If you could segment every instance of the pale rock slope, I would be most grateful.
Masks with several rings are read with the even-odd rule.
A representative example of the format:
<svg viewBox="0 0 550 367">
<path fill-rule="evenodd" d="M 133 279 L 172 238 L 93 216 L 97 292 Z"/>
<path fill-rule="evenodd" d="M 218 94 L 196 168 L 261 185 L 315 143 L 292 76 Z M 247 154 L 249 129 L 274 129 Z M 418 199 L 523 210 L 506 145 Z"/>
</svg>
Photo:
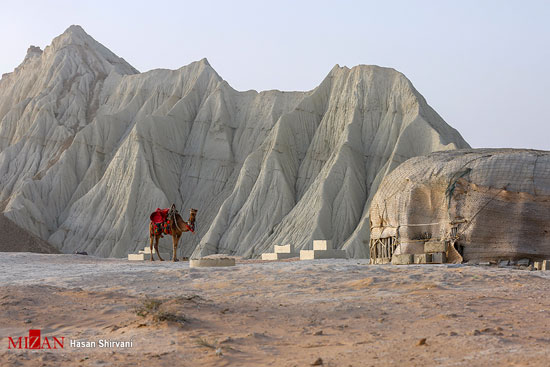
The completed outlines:
<svg viewBox="0 0 550 367">
<path fill-rule="evenodd" d="M 357 66 L 351 69 L 336 66 L 316 89 L 306 95 L 294 110 L 282 116 L 260 148 L 254 151 L 245 162 L 233 191 L 221 208 L 213 223 L 194 254 L 198 256 L 216 252 L 231 253 L 253 257 L 267 251 L 275 244 L 293 243 L 298 249 L 311 248 L 312 239 L 332 239 L 337 247 L 346 249 L 351 256 L 367 257 L 369 230 L 368 208 L 381 180 L 398 165 L 410 157 L 421 155 L 434 151 L 455 149 L 468 146 L 457 131 L 447 125 L 401 73 L 391 69 L 374 66 Z"/>
<path fill-rule="evenodd" d="M 121 257 L 144 246 L 148 240 L 148 215 L 156 208 L 175 203 L 185 217 L 190 207 L 199 209 L 196 236 L 184 235 L 180 253 L 193 256 L 222 253 L 253 257 L 277 244 L 292 242 L 299 249 L 308 247 L 312 239 L 327 238 L 356 257 L 365 257 L 369 231 L 368 207 L 383 177 L 405 159 L 435 151 L 469 147 L 457 131 L 447 125 L 400 72 L 375 66 L 335 67 L 318 87 L 309 92 L 252 91 L 238 92 L 231 88 L 204 59 L 176 70 L 156 70 L 140 73 L 85 33 L 79 26 L 72 26 L 43 51 L 31 46 L 25 60 L 13 73 L 5 74 L 0 81 L 0 195 L 5 215 L 64 252 L 85 251 L 96 255 Z M 171 241 L 164 239 L 161 246 L 169 247 Z"/>
</svg>

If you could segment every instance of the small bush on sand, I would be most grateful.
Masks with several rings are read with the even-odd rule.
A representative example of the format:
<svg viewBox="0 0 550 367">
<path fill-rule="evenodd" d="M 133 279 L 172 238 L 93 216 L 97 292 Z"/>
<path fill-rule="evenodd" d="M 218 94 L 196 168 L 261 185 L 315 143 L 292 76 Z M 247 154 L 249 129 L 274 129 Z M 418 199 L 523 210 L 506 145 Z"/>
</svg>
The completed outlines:
<svg viewBox="0 0 550 367">
<path fill-rule="evenodd" d="M 153 322 L 157 323 L 166 321 L 167 322 L 172 322 L 182 324 L 186 323 L 186 319 L 184 315 L 179 313 L 164 309 L 161 308 L 166 301 L 147 297 L 136 309 L 136 314 L 141 317 L 146 317 L 150 316 Z"/>
</svg>

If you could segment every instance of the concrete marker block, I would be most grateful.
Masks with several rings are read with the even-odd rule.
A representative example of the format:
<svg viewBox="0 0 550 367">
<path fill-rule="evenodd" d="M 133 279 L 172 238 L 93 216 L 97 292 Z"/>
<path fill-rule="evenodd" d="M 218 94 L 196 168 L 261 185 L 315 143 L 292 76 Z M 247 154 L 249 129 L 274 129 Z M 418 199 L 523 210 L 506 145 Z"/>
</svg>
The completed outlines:
<svg viewBox="0 0 550 367">
<path fill-rule="evenodd" d="M 271 261 L 285 259 L 297 257 L 299 257 L 299 253 L 264 253 L 260 256 L 262 260 L 267 260 Z"/>
<path fill-rule="evenodd" d="M 300 250 L 300 260 L 326 259 L 343 258 L 347 258 L 347 252 L 344 250 L 331 250 Z"/>
<path fill-rule="evenodd" d="M 128 254 L 128 260 L 131 261 L 141 261 L 150 260 L 151 258 L 151 254 L 145 253 L 139 253 L 137 254 Z M 171 260 L 171 257 L 169 253 L 160 253 L 160 255 L 163 259 L 164 260 Z M 160 260 L 157 254 L 154 254 L 154 260 L 156 261 Z"/>
<path fill-rule="evenodd" d="M 274 245 L 274 253 L 294 253 L 294 246 L 290 244 L 286 244 L 288 245 Z"/>
<path fill-rule="evenodd" d="M 131 261 L 141 261 L 145 260 L 145 254 L 141 253 L 139 254 L 128 254 L 128 260 Z"/>
<path fill-rule="evenodd" d="M 333 249 L 331 240 L 314 240 L 313 243 L 313 250 L 331 250 Z"/>
<path fill-rule="evenodd" d="M 550 260 L 543 260 L 542 263 L 542 269 L 540 270 L 546 271 L 550 270 Z"/>
</svg>

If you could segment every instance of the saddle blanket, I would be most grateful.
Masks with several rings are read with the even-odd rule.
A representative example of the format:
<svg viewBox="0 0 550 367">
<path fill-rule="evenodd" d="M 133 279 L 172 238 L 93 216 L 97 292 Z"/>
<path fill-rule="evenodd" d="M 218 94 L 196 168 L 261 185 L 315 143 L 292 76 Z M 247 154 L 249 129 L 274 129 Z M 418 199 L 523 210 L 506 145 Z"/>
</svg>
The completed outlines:
<svg viewBox="0 0 550 367">
<path fill-rule="evenodd" d="M 150 220 L 155 223 L 158 224 L 165 222 L 168 214 L 169 210 L 168 208 L 164 209 L 157 208 L 155 212 L 153 212 L 150 216 Z"/>
<path fill-rule="evenodd" d="M 160 236 L 163 237 L 163 234 L 171 235 L 171 230 L 170 221 L 167 217 L 169 210 L 168 208 L 163 209 L 157 208 L 155 212 L 150 215 L 150 219 L 153 224 L 150 228 L 150 235 Z"/>
</svg>

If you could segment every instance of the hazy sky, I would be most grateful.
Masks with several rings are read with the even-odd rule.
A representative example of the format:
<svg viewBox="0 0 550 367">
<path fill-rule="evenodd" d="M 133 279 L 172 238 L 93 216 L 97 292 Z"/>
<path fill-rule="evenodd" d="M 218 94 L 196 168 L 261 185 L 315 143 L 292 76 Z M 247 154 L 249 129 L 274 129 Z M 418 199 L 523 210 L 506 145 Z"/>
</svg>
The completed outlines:
<svg viewBox="0 0 550 367">
<path fill-rule="evenodd" d="M 550 150 L 550 1 L 382 1 L 191 1 L 47 1 L 3 0 L 2 5 L 0 73 L 10 72 L 22 61 L 30 44 L 44 47 L 71 24 L 79 24 L 93 37 L 141 71 L 157 68 L 177 68 L 205 57 L 219 74 L 238 90 L 256 89 L 309 90 L 318 85 L 334 65 L 373 64 L 395 68 L 406 75 L 434 109 L 474 147 L 520 147 Z"/>
</svg>

